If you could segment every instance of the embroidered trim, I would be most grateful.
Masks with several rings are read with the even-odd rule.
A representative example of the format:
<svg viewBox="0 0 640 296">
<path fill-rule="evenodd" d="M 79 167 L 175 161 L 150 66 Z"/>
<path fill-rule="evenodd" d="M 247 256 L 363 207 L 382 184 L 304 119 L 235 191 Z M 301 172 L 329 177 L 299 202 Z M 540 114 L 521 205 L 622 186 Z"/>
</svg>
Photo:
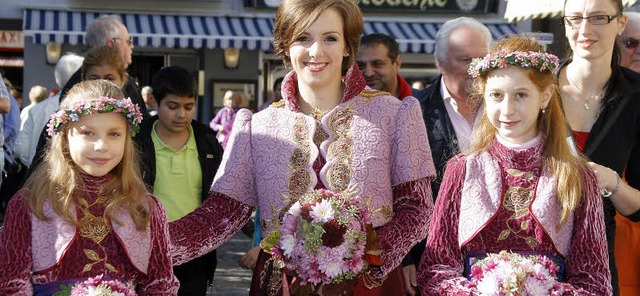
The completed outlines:
<svg viewBox="0 0 640 296">
<path fill-rule="evenodd" d="M 534 191 L 536 187 L 537 181 L 532 172 L 521 171 L 517 169 L 510 168 L 505 170 L 507 175 L 523 180 L 527 183 L 528 187 L 514 186 L 508 187 L 504 195 L 502 206 L 508 211 L 514 213 L 505 221 L 507 229 L 502 230 L 497 239 L 498 241 L 507 239 L 511 233 L 518 238 L 522 239 L 533 249 L 539 245 L 538 239 L 533 236 L 523 236 L 518 233 L 529 228 L 529 221 L 523 221 L 520 223 L 512 223 L 516 220 L 520 219 L 532 214 L 529 208 L 534 198 Z M 517 224 L 518 224 L 517 230 L 511 226 Z M 503 184 L 508 184 L 507 180 L 505 179 Z"/>
<path fill-rule="evenodd" d="M 328 122 L 328 126 L 334 134 L 334 141 L 330 143 L 327 149 L 327 153 L 328 157 L 334 158 L 326 174 L 327 185 L 335 192 L 341 192 L 347 189 L 351 180 L 352 174 L 351 160 L 353 146 L 353 142 L 348 133 L 353 119 L 354 111 L 348 107 L 345 109 L 338 110 L 331 115 Z"/>
</svg>

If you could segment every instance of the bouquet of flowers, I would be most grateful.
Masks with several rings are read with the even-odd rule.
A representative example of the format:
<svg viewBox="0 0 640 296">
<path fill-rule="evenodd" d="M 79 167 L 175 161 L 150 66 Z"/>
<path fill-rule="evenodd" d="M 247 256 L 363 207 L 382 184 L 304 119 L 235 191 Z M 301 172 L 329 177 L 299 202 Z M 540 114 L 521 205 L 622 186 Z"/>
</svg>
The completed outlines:
<svg viewBox="0 0 640 296">
<path fill-rule="evenodd" d="M 375 232 L 371 225 L 372 218 L 371 213 L 363 202 L 348 193 L 334 193 L 328 190 L 316 190 L 306 194 L 293 204 L 284 215 L 283 222 L 280 230 L 273 231 L 261 242 L 261 246 L 266 252 L 271 253 L 276 268 L 284 268 L 298 278 L 300 286 L 326 284 L 336 284 L 346 280 L 354 279 L 370 265 L 381 265 L 379 256 L 381 252 L 375 242 Z"/>
<path fill-rule="evenodd" d="M 559 269 L 558 265 L 553 261 L 547 257 L 540 255 L 531 255 L 525 256 L 504 251 L 497 254 L 490 254 L 483 259 L 477 261 L 471 266 L 470 273 L 471 279 L 469 285 L 476 288 L 480 295 L 503 296 L 525 296 L 548 295 L 557 282 L 556 275 Z"/>
<path fill-rule="evenodd" d="M 103 280 L 103 275 L 100 275 L 72 285 L 61 286 L 62 291 L 54 294 L 54 296 L 124 296 L 137 296 L 134 285 L 133 283 L 129 282 L 124 283 L 117 280 Z"/>
</svg>

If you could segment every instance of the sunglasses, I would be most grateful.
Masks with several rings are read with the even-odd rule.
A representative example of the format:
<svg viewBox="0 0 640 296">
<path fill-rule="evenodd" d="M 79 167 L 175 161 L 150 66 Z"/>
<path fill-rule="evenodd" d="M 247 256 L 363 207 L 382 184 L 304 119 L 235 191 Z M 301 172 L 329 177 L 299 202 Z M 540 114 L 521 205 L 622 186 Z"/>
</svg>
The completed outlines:
<svg viewBox="0 0 640 296">
<path fill-rule="evenodd" d="M 633 38 L 630 37 L 623 40 L 622 39 L 622 44 L 628 49 L 636 49 L 640 44 L 640 40 Z"/>
</svg>

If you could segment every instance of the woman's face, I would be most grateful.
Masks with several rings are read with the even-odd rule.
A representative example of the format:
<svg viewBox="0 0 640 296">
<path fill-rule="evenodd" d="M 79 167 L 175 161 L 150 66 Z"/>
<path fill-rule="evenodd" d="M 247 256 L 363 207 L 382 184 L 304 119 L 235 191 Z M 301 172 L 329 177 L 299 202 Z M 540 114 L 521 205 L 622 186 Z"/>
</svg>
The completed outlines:
<svg viewBox="0 0 640 296">
<path fill-rule="evenodd" d="M 287 54 L 290 57 L 292 66 L 297 75 L 298 83 L 306 85 L 311 88 L 323 87 L 331 83 L 340 83 L 342 74 L 342 61 L 348 53 L 344 35 L 344 24 L 341 15 L 334 9 L 328 9 L 322 13 L 314 23 L 306 30 L 302 33 L 294 43 L 290 45 Z"/>
<path fill-rule="evenodd" d="M 107 80 L 112 82 L 122 89 L 125 83 L 125 77 L 122 77 L 114 67 L 110 65 L 106 64 L 101 65 L 97 65 L 88 67 L 84 76 L 84 80 L 91 80 L 102 79 Z"/>
<path fill-rule="evenodd" d="M 485 108 L 489 122 L 494 126 L 498 134 L 504 139 L 515 144 L 522 144 L 534 138 L 537 134 L 537 123 L 540 110 L 546 108 L 549 102 L 551 95 L 551 89 L 549 88 L 542 92 L 538 88 L 530 79 L 527 71 L 517 67 L 510 67 L 505 68 L 492 71 L 487 77 L 484 94 Z"/>
<path fill-rule="evenodd" d="M 565 18 L 565 34 L 568 40 L 570 46 L 573 51 L 574 59 L 579 58 L 591 60 L 601 57 L 606 57 L 610 59 L 615 43 L 615 37 L 623 31 L 626 23 L 626 16 L 619 16 L 614 18 L 608 23 L 597 25 L 592 24 L 590 20 L 584 19 L 575 21 L 573 25 L 568 24 Z M 573 16 L 580 17 L 589 17 L 600 16 L 610 19 L 618 13 L 612 0 L 567 0 L 564 9 L 564 16 L 569 17 Z"/>
</svg>

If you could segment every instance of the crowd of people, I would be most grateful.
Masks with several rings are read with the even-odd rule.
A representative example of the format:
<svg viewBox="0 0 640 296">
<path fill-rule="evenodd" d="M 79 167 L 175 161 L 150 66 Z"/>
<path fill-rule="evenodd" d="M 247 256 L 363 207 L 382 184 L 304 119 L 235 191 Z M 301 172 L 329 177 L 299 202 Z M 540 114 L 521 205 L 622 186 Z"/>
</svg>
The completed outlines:
<svg viewBox="0 0 640 296">
<path fill-rule="evenodd" d="M 225 92 L 224 106 L 208 124 L 194 120 L 198 95 L 193 74 L 180 66 L 168 66 L 155 73 L 152 84 L 141 89 L 127 72 L 134 44 L 123 22 L 112 14 L 98 17 L 86 30 L 87 53 L 82 57 L 68 53 L 56 64 L 55 79 L 61 91 L 47 99 L 47 89 L 34 86 L 28 95 L 32 103 L 21 111 L 8 91 L 0 83 L 0 109 L 5 172 L 16 163 L 24 167 L 20 176 L 0 184 L 5 215 L 0 237 L 0 295 L 51 295 L 74 291 L 83 280 L 117 282 L 140 295 L 205 295 L 216 271 L 216 249 L 243 227 L 254 225 L 254 243 L 240 262 L 254 271 L 249 295 L 297 295 L 300 278 L 278 265 L 280 255 L 260 247 L 260 240 L 282 230 L 284 214 L 309 192 L 320 189 L 357 196 L 369 205 L 377 262 L 350 279 L 310 287 L 305 293 L 324 295 L 487 295 L 487 285 L 479 285 L 477 263 L 504 251 L 547 258 L 553 262 L 555 283 L 533 295 L 636 295 L 640 290 L 639 267 L 640 173 L 640 107 L 639 40 L 640 14 L 623 12 L 622 0 L 565 0 L 563 18 L 570 54 L 562 61 L 530 36 L 516 35 L 493 42 L 490 31 L 474 18 L 462 17 L 446 21 L 435 35 L 435 61 L 440 74 L 427 88 L 417 89 L 400 75 L 402 60 L 397 41 L 381 33 L 363 36 L 363 19 L 356 0 L 284 0 L 276 12 L 272 46 L 290 72 L 273 83 L 274 97 L 255 112 L 237 108 L 238 93 Z"/>
</svg>

